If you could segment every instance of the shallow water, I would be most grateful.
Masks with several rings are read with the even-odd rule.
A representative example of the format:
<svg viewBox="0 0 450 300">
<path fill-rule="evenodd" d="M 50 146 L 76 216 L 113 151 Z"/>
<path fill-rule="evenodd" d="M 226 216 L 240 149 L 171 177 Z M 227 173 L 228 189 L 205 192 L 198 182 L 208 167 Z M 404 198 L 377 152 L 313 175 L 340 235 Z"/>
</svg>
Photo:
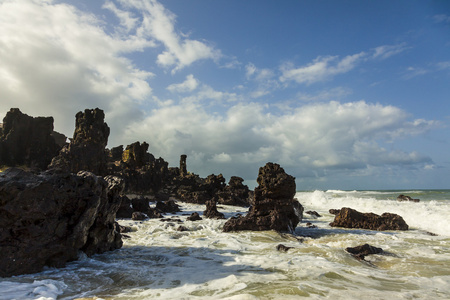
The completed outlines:
<svg viewBox="0 0 450 300">
<path fill-rule="evenodd" d="M 155 219 L 139 222 L 127 220 L 118 220 L 123 225 L 131 226 L 134 230 L 125 241 L 122 249 L 88 258 L 81 255 L 80 260 L 69 264 L 63 269 L 47 269 L 42 273 L 0 279 L 0 299 L 155 299 L 300 299 L 305 297 L 318 299 L 450 299 L 450 222 L 448 217 L 450 210 L 449 191 L 375 191 L 371 192 L 351 191 L 315 191 L 311 192 L 299 192 L 296 196 L 307 210 L 316 210 L 322 217 L 315 219 L 306 214 L 302 223 L 298 226 L 294 235 L 277 233 L 272 231 L 254 232 L 224 233 L 221 229 L 226 220 L 186 221 L 187 215 L 195 211 L 202 213 L 204 205 L 181 204 L 183 213 L 165 216 L 181 219 L 182 223 L 175 221 L 165 222 Z M 351 207 L 360 211 L 377 213 L 390 212 L 400 214 L 410 226 L 410 231 L 382 232 L 333 228 L 328 225 L 335 217 L 327 212 L 331 208 Z M 366 243 L 382 248 L 386 253 L 366 257 L 366 262 L 357 260 L 345 252 L 344 248 L 360 245 Z M 220 205 L 219 210 L 229 217 L 247 209 Z M 399 193 L 422 199 L 420 203 L 398 202 L 394 199 Z M 278 252 L 275 247 L 280 243 L 293 248 L 286 252 Z M 190 230 L 183 233 L 176 230 L 181 224 Z M 305 222 L 310 222 L 318 228 L 305 228 Z M 439 234 L 433 237 L 428 232 Z"/>
</svg>

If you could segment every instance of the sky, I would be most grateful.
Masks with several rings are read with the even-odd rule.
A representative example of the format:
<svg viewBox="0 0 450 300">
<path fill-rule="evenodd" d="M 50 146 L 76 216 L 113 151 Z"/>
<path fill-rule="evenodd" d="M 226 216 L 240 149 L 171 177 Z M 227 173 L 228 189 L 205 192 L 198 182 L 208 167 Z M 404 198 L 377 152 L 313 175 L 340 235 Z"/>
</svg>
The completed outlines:
<svg viewBox="0 0 450 300">
<path fill-rule="evenodd" d="M 203 176 L 222 173 L 228 181 L 231 176 L 241 176 L 251 188 L 255 187 L 259 168 L 269 162 L 279 163 L 296 181 L 298 190 L 331 189 L 450 189 L 449 129 L 450 111 L 450 1 L 378 0 L 359 1 L 309 0 L 296 1 L 238 0 L 105 0 L 0 0 L 0 115 L 2 119 L 12 106 L 31 116 L 54 116 L 54 130 L 72 137 L 76 112 L 98 107 L 105 111 L 107 124 L 111 129 L 108 148 L 130 144 L 137 141 L 150 143 L 149 152 L 166 160 L 170 166 L 178 166 L 180 154 L 187 154 L 187 170 Z"/>
</svg>

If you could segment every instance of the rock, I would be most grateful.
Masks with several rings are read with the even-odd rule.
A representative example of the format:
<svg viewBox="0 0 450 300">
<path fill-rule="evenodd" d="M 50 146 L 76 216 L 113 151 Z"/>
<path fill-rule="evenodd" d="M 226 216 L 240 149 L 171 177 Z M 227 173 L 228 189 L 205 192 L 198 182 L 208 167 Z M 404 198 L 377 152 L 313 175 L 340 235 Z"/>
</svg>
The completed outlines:
<svg viewBox="0 0 450 300">
<path fill-rule="evenodd" d="M 146 213 L 149 211 L 150 207 L 149 205 L 150 199 L 149 199 L 145 197 L 138 197 L 140 198 L 135 198 L 131 199 L 132 207 L 134 212 L 139 212 Z"/>
<path fill-rule="evenodd" d="M 0 166 L 7 166 L 12 167 L 17 166 L 30 168 L 39 171 L 45 170 L 54 156 L 56 156 L 61 148 L 55 141 L 53 133 L 53 117 L 32 117 L 22 113 L 18 108 L 12 108 L 6 115 L 3 120 L 3 128 L 0 132 Z"/>
<path fill-rule="evenodd" d="M 344 207 L 340 211 L 335 217 L 334 221 L 329 225 L 333 227 L 356 228 L 384 231 L 385 230 L 408 230 L 408 226 L 402 217 L 398 215 L 389 213 L 384 213 L 380 216 L 373 213 L 362 213 L 357 211 L 353 209 Z"/>
<path fill-rule="evenodd" d="M 13 168 L 11 168 L 0 174 L 0 243 L 1 247 L 0 268 L 0 277 L 40 272 L 44 266 L 57 267 L 63 267 L 66 262 L 78 259 L 78 251 L 83 251 L 89 256 L 94 254 L 116 249 L 122 246 L 121 234 L 114 229 L 115 215 L 121 201 L 119 196 L 124 186 L 123 181 L 119 178 L 111 176 L 104 179 L 88 172 L 81 172 L 77 174 L 63 173 L 56 174 L 49 172 L 36 174 Z"/>
<path fill-rule="evenodd" d="M 372 246 L 368 244 L 364 244 L 356 247 L 347 247 L 345 250 L 350 253 L 356 258 L 359 260 L 364 260 L 365 256 L 373 254 L 378 254 L 383 253 L 383 249 Z"/>
<path fill-rule="evenodd" d="M 158 201 L 156 204 L 156 209 L 164 213 L 174 213 L 179 212 L 181 211 L 178 204 L 176 204 L 174 200 L 170 199 L 171 200 L 163 201 Z"/>
<path fill-rule="evenodd" d="M 280 244 L 276 246 L 276 249 L 279 251 L 287 252 L 288 250 L 294 248 L 292 247 L 288 247 L 282 244 Z"/>
<path fill-rule="evenodd" d="M 175 191 L 176 194 L 174 196 L 181 201 L 191 203 L 202 204 L 206 204 L 206 202 L 215 196 L 215 195 L 223 190 L 225 186 L 225 179 L 222 174 L 216 175 L 212 174 L 208 176 L 204 179 L 194 174 L 189 174 L 175 180 L 174 185 L 176 186 Z"/>
<path fill-rule="evenodd" d="M 148 217 L 143 213 L 138 211 L 136 211 L 132 213 L 132 220 L 139 221 L 144 220 Z"/>
<path fill-rule="evenodd" d="M 284 169 L 277 164 L 271 163 L 267 163 L 265 166 L 260 168 L 257 180 L 259 185 L 255 189 L 254 200 L 246 216 L 238 218 L 234 217 L 225 222 L 223 230 L 226 232 L 232 231 L 249 230 L 261 231 L 262 230 L 275 230 L 281 232 L 293 232 L 297 225 L 302 219 L 303 208 L 299 202 L 293 199 L 296 192 L 295 178 L 285 173 Z"/>
<path fill-rule="evenodd" d="M 105 116 L 103 110 L 97 108 L 91 110 L 87 109 L 83 112 L 76 113 L 76 124 L 73 138 L 70 143 L 62 148 L 58 155 L 52 161 L 48 168 L 59 170 L 66 172 L 76 173 L 82 170 L 88 171 L 98 175 L 107 175 L 107 164 L 108 152 L 105 148 L 107 144 L 110 131 L 109 127 L 104 121 Z"/>
<path fill-rule="evenodd" d="M 203 213 L 203 216 L 210 219 L 225 219 L 225 217 L 223 213 L 218 212 L 216 204 L 217 198 L 217 197 L 214 198 L 208 201 L 206 201 L 206 209 Z"/>
<path fill-rule="evenodd" d="M 330 208 L 329 213 L 335 215 L 339 214 L 340 210 L 341 209 L 331 209 Z"/>
<path fill-rule="evenodd" d="M 148 143 L 144 142 L 142 144 L 139 142 L 135 142 L 135 143 L 128 145 L 122 153 L 122 157 L 121 159 L 124 164 L 127 164 L 127 168 L 142 168 L 146 164 L 150 162 L 152 158 L 151 154 L 147 152 L 149 145 Z"/>
<path fill-rule="evenodd" d="M 232 205 L 248 207 L 250 204 L 250 198 L 252 193 L 250 193 L 248 186 L 244 185 L 243 182 L 244 180 L 240 177 L 232 176 L 229 181 L 228 185 L 222 191 L 217 193 L 218 197 L 218 203 L 226 205 Z"/>
<path fill-rule="evenodd" d="M 307 211 L 304 213 L 308 214 L 312 217 L 316 218 L 321 217 L 321 215 L 315 211 Z"/>
<path fill-rule="evenodd" d="M 196 212 L 193 213 L 186 219 L 190 221 L 195 221 L 202 220 L 202 219 L 198 213 Z"/>
<path fill-rule="evenodd" d="M 132 214 L 134 210 L 133 211 L 131 199 L 124 195 L 122 195 L 121 198 L 121 204 L 116 214 L 116 218 L 132 218 Z"/>
<path fill-rule="evenodd" d="M 401 202 L 403 201 L 416 202 L 420 202 L 420 199 L 413 199 L 409 196 L 406 196 L 401 194 L 397 197 L 397 201 Z"/>
<path fill-rule="evenodd" d="M 179 166 L 180 172 L 180 176 L 182 177 L 187 175 L 187 165 L 186 163 L 187 155 L 184 154 L 180 156 L 180 168 Z"/>
<path fill-rule="evenodd" d="M 184 231 L 188 231 L 190 230 L 186 227 L 181 225 L 177 228 L 177 231 L 184 232 Z"/>
</svg>

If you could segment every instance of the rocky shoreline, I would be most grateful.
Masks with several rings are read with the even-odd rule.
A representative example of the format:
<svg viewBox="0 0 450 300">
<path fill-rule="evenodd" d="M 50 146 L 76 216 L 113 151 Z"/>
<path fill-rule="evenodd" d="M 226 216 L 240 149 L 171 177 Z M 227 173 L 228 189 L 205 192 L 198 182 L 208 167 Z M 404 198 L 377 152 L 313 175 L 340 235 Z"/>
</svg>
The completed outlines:
<svg viewBox="0 0 450 300">
<path fill-rule="evenodd" d="M 104 121 L 104 112 L 100 109 L 87 109 L 76 114 L 74 137 L 66 144 L 66 138 L 53 130 L 53 117 L 31 117 L 14 108 L 7 113 L 0 128 L 0 168 L 6 171 L 0 172 L 0 251 L 3 255 L 0 259 L 0 277 L 4 277 L 41 271 L 44 266 L 63 267 L 66 262 L 77 259 L 80 250 L 89 256 L 94 254 L 117 249 L 122 246 L 122 233 L 127 231 L 115 222 L 116 217 L 138 219 L 163 218 L 163 214 L 180 211 L 175 200 L 189 203 L 204 204 L 206 208 L 203 214 L 204 218 L 224 218 L 216 204 L 235 205 L 249 208 L 246 215 L 229 218 L 222 229 L 226 232 L 245 230 L 272 230 L 292 233 L 302 220 L 304 208 L 294 197 L 296 190 L 295 178 L 287 174 L 279 164 L 269 162 L 259 169 L 257 180 L 258 185 L 253 192 L 244 184 L 242 177 L 232 176 L 227 184 L 222 174 L 216 175 L 212 174 L 204 178 L 187 171 L 187 155 L 181 154 L 179 167 L 168 167 L 168 163 L 162 158 L 156 158 L 148 152 L 149 144 L 137 142 L 125 147 L 106 148 L 109 135 L 109 127 Z M 360 213 L 349 208 L 342 208 L 336 215 L 332 226 L 378 230 L 407 230 L 408 226 L 400 216 L 386 213 L 381 216 Z M 139 196 L 130 200 L 125 194 L 134 194 Z M 149 205 L 149 201 L 158 203 L 153 209 Z M 190 216 L 193 220 L 201 216 Z"/>
</svg>

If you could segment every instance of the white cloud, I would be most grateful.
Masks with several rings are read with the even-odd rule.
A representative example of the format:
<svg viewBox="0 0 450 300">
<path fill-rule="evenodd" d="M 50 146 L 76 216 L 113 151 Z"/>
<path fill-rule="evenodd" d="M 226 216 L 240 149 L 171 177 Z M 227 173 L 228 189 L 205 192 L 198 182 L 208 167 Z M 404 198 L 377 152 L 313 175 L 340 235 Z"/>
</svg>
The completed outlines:
<svg viewBox="0 0 450 300">
<path fill-rule="evenodd" d="M 157 56 L 157 63 L 164 67 L 174 67 L 172 71 L 173 73 L 199 60 L 208 59 L 217 60 L 222 57 L 220 50 L 216 49 L 212 46 L 201 41 L 185 38 L 185 35 L 176 31 L 175 26 L 175 21 L 176 17 L 173 13 L 169 11 L 161 4 L 155 0 L 143 1 L 145 0 L 120 0 L 121 4 L 125 7 L 139 10 L 142 16 L 142 24 L 136 29 L 139 36 L 151 38 L 161 43 L 165 46 L 165 50 Z M 123 15 L 120 12 L 119 18 Z M 117 12 L 113 8 L 112 12 Z"/>
<path fill-rule="evenodd" d="M 338 100 L 342 98 L 351 94 L 352 92 L 350 89 L 342 87 L 338 87 L 329 89 L 325 90 L 322 90 L 318 92 L 314 93 L 309 93 L 301 92 L 297 93 L 297 99 L 303 101 L 323 101 Z"/>
<path fill-rule="evenodd" d="M 295 81 L 298 83 L 302 83 L 311 84 L 317 82 L 326 80 L 336 75 L 346 73 L 355 68 L 360 61 L 366 54 L 362 52 L 357 54 L 347 56 L 341 59 L 336 56 L 319 56 L 311 63 L 305 66 L 296 68 L 292 64 L 288 63 L 281 66 L 282 77 L 280 77 L 280 81 L 284 82 L 287 81 Z"/>
<path fill-rule="evenodd" d="M 180 154 L 184 153 L 188 154 L 188 164 L 192 171 L 206 176 L 208 172 L 223 172 L 225 176 L 237 175 L 246 178 L 255 178 L 258 167 L 269 161 L 277 162 L 295 171 L 292 176 L 312 176 L 326 172 L 345 170 L 349 173 L 357 173 L 375 166 L 409 166 L 431 164 L 431 159 L 415 152 L 406 152 L 396 149 L 389 150 L 381 145 L 397 139 L 421 134 L 437 126 L 434 122 L 422 120 L 410 120 L 407 113 L 396 107 L 371 104 L 361 101 L 346 103 L 333 102 L 307 105 L 293 109 L 289 112 L 279 115 L 272 115 L 266 111 L 267 107 L 256 103 L 233 105 L 224 116 L 208 114 L 202 106 L 191 103 L 170 106 L 155 110 L 142 122 L 128 127 L 127 136 L 131 139 L 144 136 L 153 143 L 150 151 L 165 158 L 170 162 L 177 162 Z M 202 160 L 190 159 L 200 156 Z"/>
<path fill-rule="evenodd" d="M 181 83 L 177 84 L 172 84 L 167 87 L 168 90 L 172 92 L 180 92 L 178 93 L 190 92 L 194 91 L 198 86 L 199 85 L 199 81 L 191 74 L 187 76 L 185 81 Z"/>
<path fill-rule="evenodd" d="M 79 11 L 73 6 L 45 1 L 2 1 L 0 5 L 0 63 L 1 67 L 0 78 L 0 111 L 6 112 L 12 107 L 22 108 L 23 112 L 33 115 L 52 115 L 55 119 L 55 128 L 68 135 L 72 135 L 75 113 L 86 108 L 100 107 L 106 111 L 107 119 L 115 119 L 109 125 L 115 130 L 120 130 L 129 117 L 139 118 L 141 114 L 137 105 L 151 95 L 152 90 L 147 81 L 154 74 L 139 69 L 128 59 L 121 55 L 155 46 L 152 41 L 135 35 L 123 36 L 106 34 L 101 22 L 93 15 Z M 124 26 L 134 26 L 132 24 L 124 23 Z"/>
<path fill-rule="evenodd" d="M 408 49 L 407 45 L 403 43 L 402 44 L 394 45 L 385 45 L 377 47 L 374 49 L 373 58 L 384 59 L 385 59 L 400 53 Z"/>
<path fill-rule="evenodd" d="M 436 23 L 450 23 L 450 17 L 449 15 L 441 14 L 437 14 L 439 15 L 434 15 L 433 18 L 434 19 Z"/>
</svg>

